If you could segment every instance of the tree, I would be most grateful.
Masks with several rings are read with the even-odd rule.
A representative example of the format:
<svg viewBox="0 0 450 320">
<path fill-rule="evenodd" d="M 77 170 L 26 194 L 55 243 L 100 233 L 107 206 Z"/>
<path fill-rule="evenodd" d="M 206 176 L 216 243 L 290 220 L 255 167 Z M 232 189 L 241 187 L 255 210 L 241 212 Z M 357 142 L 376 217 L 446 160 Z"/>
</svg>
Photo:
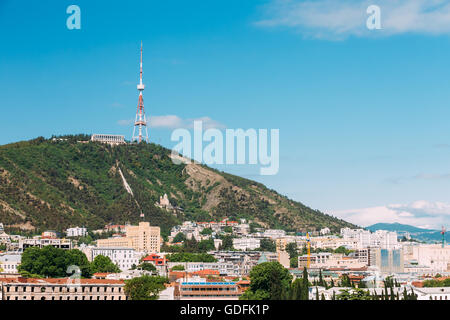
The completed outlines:
<svg viewBox="0 0 450 320">
<path fill-rule="evenodd" d="M 298 251 L 297 244 L 295 242 L 291 242 L 286 245 L 286 251 L 289 255 L 290 259 L 297 258 L 298 256 Z"/>
<path fill-rule="evenodd" d="M 202 235 L 211 235 L 213 231 L 212 230 L 211 228 L 205 228 L 199 233 Z"/>
<path fill-rule="evenodd" d="M 186 268 L 182 265 L 174 265 L 176 266 L 172 267 L 172 271 L 184 271 L 185 269 Z"/>
<path fill-rule="evenodd" d="M 290 258 L 290 267 L 293 268 L 298 268 L 298 258 L 296 257 L 292 257 L 294 258 Z"/>
<path fill-rule="evenodd" d="M 306 267 L 304 267 L 302 279 L 302 289 L 301 300 L 309 300 L 309 286 L 308 273 Z"/>
<path fill-rule="evenodd" d="M 102 255 L 97 255 L 94 259 L 91 264 L 91 272 L 94 273 L 117 273 L 121 272 L 121 271 L 118 266 L 113 263 L 110 258 Z"/>
<path fill-rule="evenodd" d="M 270 239 L 266 238 L 262 238 L 260 242 L 260 248 L 257 250 L 260 251 L 275 252 L 276 250 L 276 245 L 274 241 Z"/>
<path fill-rule="evenodd" d="M 222 239 L 221 250 L 233 250 L 233 240 L 232 236 L 228 235 L 225 236 L 224 235 Z"/>
<path fill-rule="evenodd" d="M 138 267 L 138 268 L 146 271 L 150 271 L 152 272 L 157 270 L 154 264 L 145 262 L 141 263 Z"/>
<path fill-rule="evenodd" d="M 214 240 L 210 239 L 208 240 L 203 240 L 198 243 L 198 252 L 205 252 L 215 250 Z"/>
<path fill-rule="evenodd" d="M 288 270 L 283 267 L 279 262 L 267 262 L 254 266 L 250 272 L 250 288 L 239 298 L 242 300 L 280 300 L 287 296 L 291 285 L 292 277 Z"/>
<path fill-rule="evenodd" d="M 224 228 L 224 232 L 227 233 L 232 233 L 233 231 L 232 232 L 232 227 L 231 226 L 227 226 Z"/>
<path fill-rule="evenodd" d="M 125 281 L 125 294 L 128 296 L 130 300 L 157 300 L 161 291 L 165 289 L 165 283 L 168 283 L 168 279 L 163 277 L 156 276 L 152 276 L 144 275 L 144 276 L 131 279 Z"/>
<path fill-rule="evenodd" d="M 184 233 L 180 232 L 179 233 L 178 232 L 174 238 L 173 237 L 173 242 L 175 243 L 182 242 L 186 240 L 186 235 L 185 237 Z"/>
<path fill-rule="evenodd" d="M 84 253 L 76 249 L 68 250 L 61 249 L 50 246 L 43 247 L 45 248 L 32 247 L 25 249 L 22 255 L 21 263 L 18 268 L 18 270 L 21 274 L 28 275 L 36 275 L 44 277 L 60 278 L 69 276 L 68 271 L 68 266 L 77 266 L 80 270 L 81 276 L 87 278 L 91 276 L 91 273 L 88 260 Z"/>
<path fill-rule="evenodd" d="M 336 296 L 337 300 L 372 300 L 372 298 L 369 291 L 357 288 L 355 289 L 345 289 L 340 291 L 342 292 Z"/>
</svg>

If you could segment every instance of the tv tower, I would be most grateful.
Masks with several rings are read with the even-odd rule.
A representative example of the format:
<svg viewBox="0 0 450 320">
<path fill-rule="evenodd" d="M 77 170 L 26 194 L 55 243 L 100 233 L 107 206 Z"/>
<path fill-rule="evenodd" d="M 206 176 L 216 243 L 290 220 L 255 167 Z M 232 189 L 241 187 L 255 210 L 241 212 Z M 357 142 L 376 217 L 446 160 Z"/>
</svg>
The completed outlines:
<svg viewBox="0 0 450 320">
<path fill-rule="evenodd" d="M 143 139 L 143 130 L 145 127 L 145 140 L 148 144 L 149 141 L 147 127 L 147 122 L 145 114 L 143 98 L 143 93 L 145 86 L 143 83 L 143 66 L 142 51 L 143 53 L 142 46 L 142 42 L 141 40 L 140 63 L 140 81 L 137 87 L 139 93 L 139 97 L 136 115 L 133 132 L 132 142 L 134 141 L 138 141 L 138 143 L 141 143 Z M 138 134 L 136 137 L 136 127 L 138 130 Z"/>
</svg>

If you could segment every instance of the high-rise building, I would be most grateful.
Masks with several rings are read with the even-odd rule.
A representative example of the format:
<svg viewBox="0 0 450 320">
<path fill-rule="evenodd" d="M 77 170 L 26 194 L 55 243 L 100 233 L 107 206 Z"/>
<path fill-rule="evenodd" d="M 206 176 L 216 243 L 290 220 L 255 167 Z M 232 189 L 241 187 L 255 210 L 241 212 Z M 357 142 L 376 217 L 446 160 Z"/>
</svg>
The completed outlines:
<svg viewBox="0 0 450 320">
<path fill-rule="evenodd" d="M 137 251 L 142 252 L 153 253 L 160 252 L 160 227 L 154 226 L 150 226 L 150 222 L 140 222 L 138 226 L 126 226 L 126 237 L 115 237 L 107 239 L 101 239 L 97 240 L 97 247 L 117 247 L 132 248 Z"/>
</svg>

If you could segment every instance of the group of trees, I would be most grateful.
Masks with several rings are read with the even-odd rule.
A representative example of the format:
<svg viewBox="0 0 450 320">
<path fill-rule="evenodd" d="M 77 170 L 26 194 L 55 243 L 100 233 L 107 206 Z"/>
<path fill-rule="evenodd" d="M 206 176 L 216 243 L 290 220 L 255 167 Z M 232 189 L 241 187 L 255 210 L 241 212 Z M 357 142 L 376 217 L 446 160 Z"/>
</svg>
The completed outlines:
<svg viewBox="0 0 450 320">
<path fill-rule="evenodd" d="M 165 252 L 178 253 L 194 253 L 196 252 L 205 253 L 209 251 L 215 250 L 214 242 L 213 239 L 204 240 L 198 241 L 194 238 L 190 239 L 186 239 L 183 233 L 178 233 L 174 238 L 174 242 L 183 242 L 182 246 L 178 245 L 168 246 L 165 243 L 161 249 L 161 250 Z"/>
<path fill-rule="evenodd" d="M 90 278 L 95 272 L 120 272 L 120 269 L 107 257 L 100 255 L 96 256 L 94 260 L 90 263 L 84 253 L 77 249 L 67 250 L 56 248 L 52 246 L 47 246 L 43 248 L 31 247 L 24 250 L 21 262 L 17 270 L 24 276 L 29 277 L 45 277 L 60 278 L 72 275 L 67 273 L 70 266 L 77 266 L 81 272 L 80 276 L 84 278 Z"/>
<path fill-rule="evenodd" d="M 131 300 L 157 300 L 161 291 L 165 289 L 165 284 L 169 282 L 167 278 L 158 276 L 151 276 L 145 275 L 140 277 L 134 278 L 130 280 L 126 280 L 124 289 L 125 293 L 129 298 Z"/>
<path fill-rule="evenodd" d="M 239 298 L 242 300 L 309 300 L 309 293 L 310 287 L 316 286 L 316 300 L 326 300 L 323 293 L 319 296 L 318 286 L 329 288 L 320 271 L 318 281 L 316 280 L 311 284 L 308 279 L 308 273 L 306 268 L 304 268 L 302 276 L 292 281 L 292 274 L 278 262 L 265 262 L 254 267 L 250 272 L 250 288 Z M 355 288 L 348 276 L 343 276 L 339 285 L 349 287 L 349 289 L 341 289 L 339 293 L 333 292 L 332 300 L 417 300 L 417 296 L 412 289 L 409 293 L 405 287 L 402 294 L 398 292 L 394 295 L 394 287 L 399 287 L 397 281 L 391 278 L 387 278 L 384 283 L 384 288 L 380 294 L 375 290 Z"/>
<path fill-rule="evenodd" d="M 423 281 L 423 286 L 426 287 L 450 287 L 450 278 L 446 278 L 448 279 L 440 280 L 435 279 L 427 280 Z"/>
<path fill-rule="evenodd" d="M 309 288 L 310 284 L 308 280 L 308 274 L 305 267 L 302 278 L 299 278 L 292 282 L 292 276 L 287 269 L 277 262 L 266 262 L 258 265 L 253 268 L 250 273 L 250 288 L 239 298 L 242 300 L 309 300 Z"/>
</svg>

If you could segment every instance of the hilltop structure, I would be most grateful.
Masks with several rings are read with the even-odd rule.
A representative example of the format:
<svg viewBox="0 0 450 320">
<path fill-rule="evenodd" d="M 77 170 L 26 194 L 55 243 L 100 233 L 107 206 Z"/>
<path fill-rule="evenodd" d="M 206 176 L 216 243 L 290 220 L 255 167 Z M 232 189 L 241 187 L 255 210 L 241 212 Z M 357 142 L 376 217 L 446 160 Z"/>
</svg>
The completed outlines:
<svg viewBox="0 0 450 320">
<path fill-rule="evenodd" d="M 144 138 L 147 143 L 149 142 L 147 127 L 147 122 L 144 107 L 143 97 L 143 93 L 145 86 L 143 83 L 143 74 L 142 45 L 141 41 L 140 76 L 140 81 L 137 87 L 139 94 L 138 104 L 136 114 L 135 122 L 133 131 L 132 142 L 136 141 L 141 144 Z M 143 137 L 143 131 L 145 128 L 145 137 Z M 136 136 L 136 128 L 139 134 Z"/>
</svg>

